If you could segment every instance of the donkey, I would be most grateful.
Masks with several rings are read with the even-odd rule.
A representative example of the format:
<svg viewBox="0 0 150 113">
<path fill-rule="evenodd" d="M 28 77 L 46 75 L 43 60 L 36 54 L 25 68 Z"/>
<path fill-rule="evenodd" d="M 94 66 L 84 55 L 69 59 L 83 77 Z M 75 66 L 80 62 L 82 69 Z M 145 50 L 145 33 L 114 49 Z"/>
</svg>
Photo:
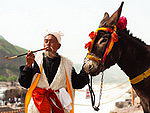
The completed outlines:
<svg viewBox="0 0 150 113">
<path fill-rule="evenodd" d="M 127 31 L 126 25 L 125 27 L 126 22 L 119 24 L 120 18 L 121 13 L 124 2 L 122 2 L 120 6 L 116 12 L 115 11 L 111 17 L 110 18 L 108 13 L 106 12 L 101 22 L 100 23 L 99 28 L 94 32 L 93 32 L 89 35 L 92 39 L 91 44 L 87 45 L 89 51 L 84 61 L 84 65 L 83 66 L 84 70 L 92 76 L 95 76 L 117 63 L 118 65 L 125 73 L 129 78 L 131 84 L 133 88 L 137 94 L 140 98 L 140 103 L 142 106 L 144 113 L 150 113 L 150 45 L 148 45 L 144 42 L 137 38 L 132 35 L 128 29 Z"/>
</svg>

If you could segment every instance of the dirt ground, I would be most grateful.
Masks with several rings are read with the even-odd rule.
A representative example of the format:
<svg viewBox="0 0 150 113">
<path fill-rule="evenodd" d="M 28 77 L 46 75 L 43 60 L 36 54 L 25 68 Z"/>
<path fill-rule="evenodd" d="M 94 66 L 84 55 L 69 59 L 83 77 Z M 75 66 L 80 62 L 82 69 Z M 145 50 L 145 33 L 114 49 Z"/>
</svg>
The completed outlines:
<svg viewBox="0 0 150 113">
<path fill-rule="evenodd" d="M 123 108 L 117 108 L 109 113 L 144 113 L 141 106 L 139 105 L 133 105 L 135 106 L 131 106 Z"/>
<path fill-rule="evenodd" d="M 140 104 L 140 99 L 139 98 L 133 90 L 133 96 L 134 94 L 133 98 L 134 96 L 134 103 L 133 100 L 130 99 L 127 103 L 127 101 L 124 101 L 122 105 L 124 107 L 119 107 L 118 105 L 118 108 L 116 104 L 116 108 L 112 111 L 109 113 L 144 113 L 142 109 L 142 106 Z M 130 89 L 128 93 L 131 94 L 132 89 Z"/>
</svg>

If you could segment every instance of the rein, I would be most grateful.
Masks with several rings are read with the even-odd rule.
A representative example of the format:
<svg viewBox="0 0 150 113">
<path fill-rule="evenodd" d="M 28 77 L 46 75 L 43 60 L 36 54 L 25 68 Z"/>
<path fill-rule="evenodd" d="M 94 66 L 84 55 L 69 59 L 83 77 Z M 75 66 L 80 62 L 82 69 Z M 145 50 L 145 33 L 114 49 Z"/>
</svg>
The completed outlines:
<svg viewBox="0 0 150 113">
<path fill-rule="evenodd" d="M 102 71 L 102 73 L 101 77 L 102 75 L 101 80 L 100 88 L 99 97 L 99 101 L 97 107 L 95 104 L 95 94 L 92 87 L 92 77 L 91 75 L 91 79 L 90 83 L 91 82 L 90 84 L 88 83 L 90 93 L 91 97 L 91 99 L 92 107 L 93 107 L 95 111 L 99 111 L 99 106 L 100 108 L 101 103 L 100 103 L 102 95 L 103 83 L 103 78 L 104 74 Z"/>
</svg>

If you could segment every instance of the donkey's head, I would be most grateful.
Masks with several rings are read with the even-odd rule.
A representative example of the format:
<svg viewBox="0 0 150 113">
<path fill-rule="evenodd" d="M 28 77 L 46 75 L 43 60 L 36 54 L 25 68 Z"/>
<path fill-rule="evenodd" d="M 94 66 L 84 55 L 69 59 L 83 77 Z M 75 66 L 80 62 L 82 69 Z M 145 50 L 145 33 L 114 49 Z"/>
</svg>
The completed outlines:
<svg viewBox="0 0 150 113">
<path fill-rule="evenodd" d="M 99 27 L 95 32 L 91 32 L 90 36 L 92 40 L 91 43 L 91 45 L 88 45 L 88 48 L 89 52 L 86 57 L 84 61 L 84 70 L 88 73 L 93 76 L 98 74 L 116 63 L 120 57 L 121 53 L 120 49 L 118 45 L 119 44 L 118 41 L 117 28 L 116 26 L 120 17 L 123 5 L 123 1 L 121 4 L 121 5 L 115 13 L 110 17 L 109 18 L 109 14 L 107 12 L 105 13 L 103 18 L 101 22 L 100 23 Z"/>
</svg>

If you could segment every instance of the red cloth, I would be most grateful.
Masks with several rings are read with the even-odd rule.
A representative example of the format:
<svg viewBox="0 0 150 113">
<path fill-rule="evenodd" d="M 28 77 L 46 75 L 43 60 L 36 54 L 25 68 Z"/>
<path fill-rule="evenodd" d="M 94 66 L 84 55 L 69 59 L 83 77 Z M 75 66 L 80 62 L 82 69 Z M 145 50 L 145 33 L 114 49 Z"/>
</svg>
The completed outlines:
<svg viewBox="0 0 150 113">
<path fill-rule="evenodd" d="M 64 110 L 60 101 L 55 93 L 52 89 L 48 89 L 48 90 L 44 88 L 37 88 L 37 87 L 33 90 L 32 95 L 33 99 L 36 106 L 40 113 L 50 113 L 51 109 L 54 113 L 64 113 Z"/>
</svg>

